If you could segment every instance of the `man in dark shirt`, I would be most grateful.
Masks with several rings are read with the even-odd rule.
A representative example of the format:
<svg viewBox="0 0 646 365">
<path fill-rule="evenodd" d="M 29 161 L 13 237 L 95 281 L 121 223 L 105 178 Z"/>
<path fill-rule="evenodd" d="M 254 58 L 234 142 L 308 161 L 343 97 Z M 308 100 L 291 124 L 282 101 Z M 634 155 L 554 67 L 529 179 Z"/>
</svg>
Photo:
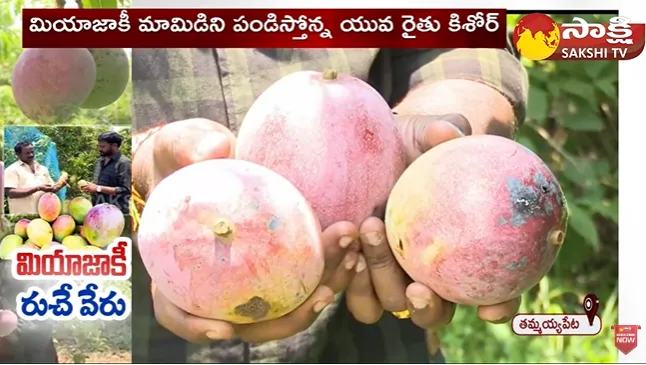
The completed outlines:
<svg viewBox="0 0 646 365">
<path fill-rule="evenodd" d="M 101 156 L 95 163 L 92 183 L 82 186 L 81 190 L 85 193 L 91 194 L 92 204 L 97 205 L 103 203 L 115 204 L 126 216 L 129 212 L 131 177 L 131 160 L 123 155 L 120 150 L 123 139 L 119 134 L 113 131 L 102 133 L 98 138 L 98 150 Z"/>
</svg>

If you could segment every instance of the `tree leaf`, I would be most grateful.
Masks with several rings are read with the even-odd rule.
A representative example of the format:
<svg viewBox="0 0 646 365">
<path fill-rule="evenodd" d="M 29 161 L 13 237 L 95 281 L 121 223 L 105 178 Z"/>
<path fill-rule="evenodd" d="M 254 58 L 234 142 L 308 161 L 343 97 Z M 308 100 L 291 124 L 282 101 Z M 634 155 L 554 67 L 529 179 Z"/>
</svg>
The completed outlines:
<svg viewBox="0 0 646 365">
<path fill-rule="evenodd" d="M 570 215 L 569 220 L 569 227 L 580 235 L 584 239 L 586 244 L 598 249 L 599 247 L 599 236 L 597 228 L 591 214 L 583 208 L 575 204 L 569 203 L 569 210 Z"/>
<path fill-rule="evenodd" d="M 596 99 L 595 90 L 590 83 L 582 81 L 578 79 L 569 78 L 559 83 L 560 89 L 567 94 L 574 96 L 576 96 L 585 101 L 588 105 L 592 105 L 596 106 Z"/>
<path fill-rule="evenodd" d="M 542 122 L 547 117 L 548 113 L 549 101 L 549 97 L 548 93 L 544 90 L 536 86 L 530 86 L 528 99 L 527 110 L 527 116 L 532 119 Z"/>
<path fill-rule="evenodd" d="M 589 181 L 597 181 L 597 175 L 592 161 L 588 159 L 581 158 L 575 157 L 571 157 L 566 161 L 566 166 L 563 172 L 563 176 L 572 182 L 576 184 L 581 186 L 585 186 Z"/>
<path fill-rule="evenodd" d="M 94 0 L 81 0 L 82 4 L 84 9 L 90 9 L 94 8 L 93 4 Z"/>
<path fill-rule="evenodd" d="M 118 8 L 118 5 L 117 0 L 100 0 L 101 4 L 101 8 L 106 9 L 114 9 Z"/>
<path fill-rule="evenodd" d="M 585 105 L 581 102 L 578 102 L 574 112 L 562 116 L 561 124 L 567 128 L 574 131 L 597 132 L 603 131 L 605 127 L 604 123 L 597 111 L 589 106 Z"/>
<path fill-rule="evenodd" d="M 597 79 L 600 76 L 607 64 L 607 62 L 591 61 L 592 62 L 587 62 L 583 63 L 583 67 L 586 74 L 593 80 Z"/>
<path fill-rule="evenodd" d="M 615 199 L 611 201 L 605 201 L 597 200 L 593 202 L 588 206 L 590 210 L 614 222 L 614 223 L 618 223 L 618 201 L 619 200 Z"/>
<path fill-rule="evenodd" d="M 613 99 L 613 100 L 617 100 L 618 98 L 618 90 L 613 81 L 609 79 L 605 78 L 607 79 L 599 79 L 597 83 L 596 84 L 597 89 L 598 89 L 605 95 Z"/>
</svg>

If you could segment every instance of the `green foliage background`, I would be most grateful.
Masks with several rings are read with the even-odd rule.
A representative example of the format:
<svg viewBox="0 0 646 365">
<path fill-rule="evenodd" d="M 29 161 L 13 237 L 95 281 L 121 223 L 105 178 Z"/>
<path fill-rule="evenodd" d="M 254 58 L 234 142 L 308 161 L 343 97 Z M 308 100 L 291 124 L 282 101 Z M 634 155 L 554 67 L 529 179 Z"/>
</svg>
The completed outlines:
<svg viewBox="0 0 646 365">
<path fill-rule="evenodd" d="M 88 181 L 92 180 L 94 164 L 99 157 L 97 149 L 97 139 L 100 134 L 113 129 L 123 137 L 123 142 L 121 148 L 122 153 L 127 157 L 131 158 L 131 131 L 129 127 L 96 127 L 59 126 L 55 127 L 38 127 L 39 131 L 50 138 L 56 145 L 59 167 L 61 171 L 66 171 L 70 176 L 67 191 L 68 198 L 84 195 L 78 188 L 76 181 L 83 179 Z M 4 145 L 5 165 L 8 166 L 17 159 L 12 146 Z M 47 145 L 43 145 L 33 140 L 36 162 L 43 156 L 46 151 Z M 12 133 L 17 133 L 16 129 L 25 128 L 17 125 L 12 127 L 5 127 L 5 130 L 13 129 Z"/>
<path fill-rule="evenodd" d="M 535 289 L 524 295 L 520 312 L 567 313 L 582 312 L 582 301 L 585 294 L 592 292 L 600 298 L 600 314 L 604 328 L 599 335 L 591 337 L 520 337 L 513 334 L 508 324 L 501 325 L 487 324 L 478 319 L 474 308 L 459 307 L 451 324 L 441 331 L 443 349 L 448 361 L 454 363 L 528 363 L 573 362 L 602 363 L 617 362 L 617 352 L 610 326 L 617 323 L 618 247 L 618 118 L 617 110 L 618 94 L 618 63 L 614 61 L 590 61 L 528 62 L 524 60 L 530 80 L 528 119 L 521 129 L 517 140 L 539 154 L 557 175 L 567 197 L 571 214 L 566 241 L 554 267 Z M 577 15 L 589 21 L 606 21 L 612 16 Z M 553 19 L 558 23 L 571 21 L 572 15 L 553 15 Z M 508 18 L 508 26 L 513 28 L 520 16 L 511 14 Z"/>
<path fill-rule="evenodd" d="M 519 337 L 513 334 L 508 324 L 497 325 L 485 323 L 478 319 L 474 308 L 459 307 L 451 324 L 439 332 L 447 361 L 453 363 L 483 363 L 618 362 L 610 325 L 617 323 L 618 241 L 618 120 L 617 113 L 618 91 L 618 63 L 609 61 L 524 62 L 531 82 L 528 118 L 517 139 L 541 156 L 558 177 L 568 199 L 571 214 L 567 238 L 556 264 L 538 286 L 524 295 L 520 311 L 549 313 L 582 312 L 582 299 L 585 294 L 593 292 L 600 298 L 600 314 L 604 327 L 600 335 L 589 337 Z M 11 70 L 21 50 L 19 29 L 13 28 L 24 0 L 0 3 L 0 122 L 17 125 L 31 124 L 14 104 L 10 81 Z M 57 335 L 71 346 L 75 362 L 82 362 L 86 353 L 129 350 L 130 326 L 83 324 L 58 328 Z M 85 138 L 61 128 L 61 132 L 45 132 L 58 142 L 66 154 L 59 154 L 61 162 L 70 165 L 61 168 L 86 178 L 96 157 L 95 146 L 96 134 L 92 134 L 91 142 L 74 142 Z M 84 110 L 77 114 L 72 123 L 84 125 L 101 124 L 130 124 L 131 87 L 115 104 L 98 110 Z M 81 0 L 86 7 L 111 7 L 115 0 Z M 577 15 L 590 21 L 606 21 L 611 16 Z M 507 25 L 513 27 L 520 16 L 510 14 Z M 557 23 L 571 20 L 571 16 L 553 15 Z"/>
<path fill-rule="evenodd" d="M 0 1 L 0 124 L 11 125 L 35 125 L 35 123 L 27 118 L 17 106 L 14 100 L 11 85 L 11 75 L 15 64 L 22 51 L 21 30 L 19 26 L 20 10 L 25 6 L 26 0 L 14 0 L 10 1 Z M 74 125 L 122 125 L 131 126 L 132 122 L 130 108 L 132 96 L 132 86 L 130 82 L 124 93 L 115 103 L 99 109 L 81 109 L 65 124 Z M 117 0 L 83 0 L 84 7 L 90 8 L 95 3 L 105 8 L 116 7 Z M 27 2 L 28 7 L 52 7 L 55 0 L 33 0 Z M 122 6 L 129 5 L 129 1 L 119 1 Z"/>
</svg>

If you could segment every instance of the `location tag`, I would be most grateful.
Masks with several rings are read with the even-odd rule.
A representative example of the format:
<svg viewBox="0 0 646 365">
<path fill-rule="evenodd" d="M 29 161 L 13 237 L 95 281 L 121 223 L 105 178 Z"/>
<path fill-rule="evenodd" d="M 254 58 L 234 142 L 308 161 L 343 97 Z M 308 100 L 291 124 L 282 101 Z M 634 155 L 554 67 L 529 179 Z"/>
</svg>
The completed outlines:
<svg viewBox="0 0 646 365">
<path fill-rule="evenodd" d="M 589 321 L 590 326 L 592 326 L 594 321 L 595 316 L 596 316 L 598 311 L 599 301 L 596 295 L 592 294 L 587 294 L 584 299 L 583 303 L 583 307 L 586 315 Z"/>
</svg>

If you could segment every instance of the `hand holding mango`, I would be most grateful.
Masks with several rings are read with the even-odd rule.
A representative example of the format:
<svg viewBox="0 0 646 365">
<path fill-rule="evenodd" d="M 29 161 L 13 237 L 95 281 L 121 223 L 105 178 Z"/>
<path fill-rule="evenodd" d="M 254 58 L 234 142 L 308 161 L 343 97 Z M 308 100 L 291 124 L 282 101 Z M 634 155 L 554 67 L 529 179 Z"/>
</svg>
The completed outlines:
<svg viewBox="0 0 646 365">
<path fill-rule="evenodd" d="M 69 174 L 66 172 L 62 171 L 61 174 L 61 175 L 55 185 L 58 189 L 62 188 L 65 184 L 66 186 L 69 179 Z"/>
</svg>

